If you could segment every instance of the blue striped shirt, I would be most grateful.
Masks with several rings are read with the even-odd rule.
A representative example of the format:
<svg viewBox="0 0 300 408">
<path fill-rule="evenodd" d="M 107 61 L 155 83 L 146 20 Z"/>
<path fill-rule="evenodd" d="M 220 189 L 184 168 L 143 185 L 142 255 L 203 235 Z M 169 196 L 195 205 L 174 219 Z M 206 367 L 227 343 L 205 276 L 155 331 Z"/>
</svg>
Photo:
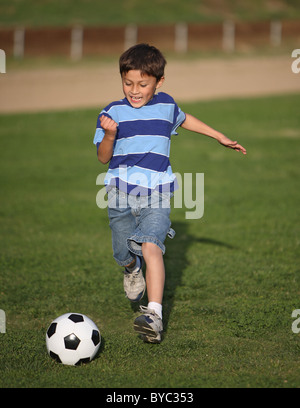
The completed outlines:
<svg viewBox="0 0 300 408">
<path fill-rule="evenodd" d="M 104 136 L 104 131 L 100 125 L 100 116 L 106 115 L 115 121 L 118 125 L 113 151 L 105 181 L 106 186 L 116 186 L 121 190 L 134 195 L 148 195 L 154 190 L 162 192 L 173 192 L 176 188 L 176 178 L 172 171 L 169 159 L 171 135 L 176 135 L 176 129 L 185 121 L 185 115 L 177 105 L 172 97 L 165 93 L 159 92 L 148 103 L 140 108 L 133 108 L 126 98 L 119 101 L 113 102 L 99 113 L 94 141 L 98 148 Z"/>
</svg>

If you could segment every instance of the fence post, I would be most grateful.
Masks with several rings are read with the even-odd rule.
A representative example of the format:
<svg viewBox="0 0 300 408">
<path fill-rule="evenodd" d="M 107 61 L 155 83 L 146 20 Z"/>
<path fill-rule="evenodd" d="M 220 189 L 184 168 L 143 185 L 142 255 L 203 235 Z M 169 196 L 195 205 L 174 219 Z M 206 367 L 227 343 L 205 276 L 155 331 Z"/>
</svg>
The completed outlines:
<svg viewBox="0 0 300 408">
<path fill-rule="evenodd" d="M 77 61 L 81 59 L 82 58 L 83 50 L 83 28 L 81 27 L 73 27 L 71 33 L 71 49 L 70 53 L 72 61 Z"/>
<path fill-rule="evenodd" d="M 188 25 L 185 23 L 177 23 L 175 26 L 175 42 L 174 47 L 176 52 L 183 53 L 187 52 L 188 48 Z"/>
<path fill-rule="evenodd" d="M 278 46 L 281 44 L 282 36 L 282 25 L 281 21 L 271 21 L 270 26 L 270 41 L 272 46 Z"/>
<path fill-rule="evenodd" d="M 23 28 L 19 28 L 14 31 L 14 41 L 13 54 L 15 58 L 22 58 L 24 57 L 25 39 L 25 31 Z"/>
<path fill-rule="evenodd" d="M 233 52 L 235 49 L 235 26 L 234 22 L 228 20 L 223 22 L 223 39 L 222 43 L 223 47 L 223 50 L 227 52 Z"/>
<path fill-rule="evenodd" d="M 125 27 L 125 31 L 124 48 L 126 50 L 137 43 L 138 34 L 138 30 L 137 26 L 133 24 L 130 24 Z"/>
</svg>

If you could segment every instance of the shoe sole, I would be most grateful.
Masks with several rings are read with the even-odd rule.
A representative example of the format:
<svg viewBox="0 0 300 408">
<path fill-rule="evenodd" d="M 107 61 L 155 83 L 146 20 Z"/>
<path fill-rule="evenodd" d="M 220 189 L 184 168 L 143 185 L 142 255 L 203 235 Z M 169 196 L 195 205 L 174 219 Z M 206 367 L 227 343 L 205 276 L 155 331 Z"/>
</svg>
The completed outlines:
<svg viewBox="0 0 300 408">
<path fill-rule="evenodd" d="M 146 321 L 144 316 L 142 315 L 135 319 L 134 324 L 134 329 L 140 336 L 143 341 L 151 343 L 160 343 L 161 341 L 161 332 L 157 333 Z"/>
</svg>

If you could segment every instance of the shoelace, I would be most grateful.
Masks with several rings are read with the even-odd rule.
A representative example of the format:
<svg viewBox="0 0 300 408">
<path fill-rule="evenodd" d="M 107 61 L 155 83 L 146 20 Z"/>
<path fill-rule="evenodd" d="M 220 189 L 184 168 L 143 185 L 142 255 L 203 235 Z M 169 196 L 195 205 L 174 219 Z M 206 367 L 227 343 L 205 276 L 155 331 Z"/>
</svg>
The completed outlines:
<svg viewBox="0 0 300 408">
<path fill-rule="evenodd" d="M 157 316 L 154 310 L 150 309 L 148 309 L 148 307 L 141 305 L 140 306 L 140 312 L 149 314 L 154 315 L 156 315 Z"/>
<path fill-rule="evenodd" d="M 135 284 L 135 280 L 139 277 L 140 271 L 139 269 L 137 272 L 127 272 L 125 269 L 124 273 L 125 277 L 129 280 L 130 284 L 130 286 L 134 286 Z"/>
</svg>

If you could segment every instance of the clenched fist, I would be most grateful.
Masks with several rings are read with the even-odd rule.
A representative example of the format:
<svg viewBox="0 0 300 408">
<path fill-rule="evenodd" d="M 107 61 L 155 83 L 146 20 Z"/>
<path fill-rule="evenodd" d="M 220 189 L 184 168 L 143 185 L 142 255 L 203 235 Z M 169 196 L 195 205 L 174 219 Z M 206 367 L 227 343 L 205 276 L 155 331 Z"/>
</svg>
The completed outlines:
<svg viewBox="0 0 300 408">
<path fill-rule="evenodd" d="M 105 135 L 109 136 L 114 137 L 116 136 L 118 124 L 112 119 L 106 116 L 102 115 L 100 118 L 100 124 L 102 128 L 105 132 Z"/>
</svg>

